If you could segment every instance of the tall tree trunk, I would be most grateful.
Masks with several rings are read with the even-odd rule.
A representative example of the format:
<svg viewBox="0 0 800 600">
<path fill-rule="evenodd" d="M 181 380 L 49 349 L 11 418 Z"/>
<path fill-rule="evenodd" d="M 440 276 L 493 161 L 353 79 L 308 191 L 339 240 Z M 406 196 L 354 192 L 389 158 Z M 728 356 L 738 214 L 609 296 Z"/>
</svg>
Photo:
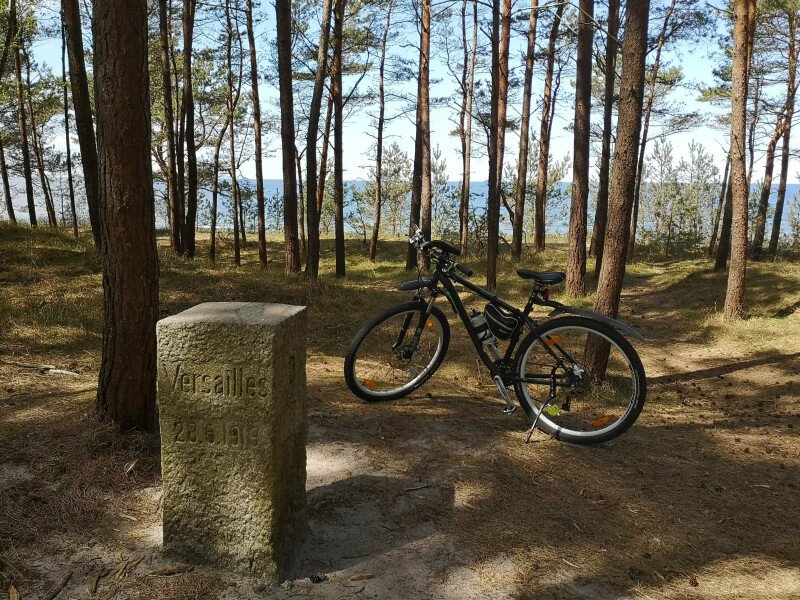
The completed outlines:
<svg viewBox="0 0 800 600">
<path fill-rule="evenodd" d="M 712 229 L 708 253 L 709 258 L 715 256 L 715 248 L 719 230 L 720 220 L 726 200 L 728 187 L 730 163 L 730 154 L 728 154 L 726 161 L 723 179 L 722 177 L 721 187 L 717 209 Z"/>
<path fill-rule="evenodd" d="M 285 270 L 287 274 L 300 272 L 300 258 L 297 217 L 297 185 L 294 166 L 294 154 L 295 140 L 292 86 L 292 62 L 291 31 L 292 27 L 291 0 L 275 0 L 278 56 L 278 71 L 280 99 L 284 210 Z"/>
<path fill-rule="evenodd" d="M 183 109 L 185 121 L 185 128 L 184 133 L 186 146 L 187 176 L 187 184 L 186 209 L 184 233 L 184 253 L 192 259 L 195 255 L 195 239 L 198 196 L 198 183 L 194 115 L 193 79 L 192 70 L 193 34 L 197 0 L 184 0 L 182 17 L 184 50 L 183 55 Z"/>
<path fill-rule="evenodd" d="M 430 113 L 430 102 L 429 98 L 430 86 L 430 51 L 431 11 L 430 0 L 421 0 L 421 50 L 420 57 L 423 64 L 419 74 L 420 80 L 418 102 L 418 108 L 417 135 L 421 136 L 422 142 L 419 147 L 421 152 L 420 169 L 420 203 L 421 211 L 420 226 L 425 239 L 431 240 L 432 210 L 431 164 Z M 430 268 L 430 259 L 426 255 L 423 261 L 425 270 Z M 417 161 L 415 155 L 415 166 Z"/>
<path fill-rule="evenodd" d="M 180 244 L 179 253 L 183 255 L 186 245 L 186 226 L 186 179 L 185 172 L 186 168 L 185 151 L 185 131 L 186 127 L 185 116 L 185 95 L 181 90 L 181 72 L 177 67 L 174 48 L 171 48 L 171 58 L 173 66 L 175 95 L 177 104 L 176 106 L 178 117 L 177 123 L 178 129 L 176 136 L 176 169 L 178 192 L 176 198 L 177 214 L 180 231 Z"/>
<path fill-rule="evenodd" d="M 154 202 L 151 163 L 151 131 L 148 71 L 148 13 L 146 0 L 94 0 L 96 93 L 100 157 L 99 170 L 102 216 L 101 221 L 104 303 L 103 348 L 96 403 L 96 408 L 101 417 L 112 421 L 123 431 L 134 429 L 152 429 L 155 423 L 156 371 L 156 322 L 158 318 L 158 299 L 159 271 L 154 228 Z"/>
<path fill-rule="evenodd" d="M 490 138 L 488 146 L 489 170 L 489 192 L 487 211 L 487 287 L 494 290 L 497 280 L 497 261 L 499 253 L 499 224 L 502 187 L 502 172 L 504 160 L 504 152 L 509 73 L 509 55 L 511 8 L 511 0 L 498 0 L 493 3 L 492 36 L 492 94 L 490 128 Z"/>
<path fill-rule="evenodd" d="M 321 215 L 325 189 L 326 180 L 328 171 L 327 167 L 328 155 L 330 144 L 330 136 L 332 125 L 334 98 L 332 94 L 328 97 L 328 105 L 323 135 L 323 140 L 320 159 L 319 175 L 317 185 L 317 214 Z"/>
<path fill-rule="evenodd" d="M 626 263 L 626 248 L 630 231 L 629 226 L 636 180 L 638 151 L 640 137 L 649 10 L 649 0 L 628 4 L 622 52 L 623 57 L 614 163 L 609 193 L 608 221 L 604 243 L 604 251 L 594 310 L 612 317 L 617 317 Z M 608 358 L 609 347 L 607 343 L 587 344 L 585 360 L 589 370 L 595 378 L 604 374 Z"/>
<path fill-rule="evenodd" d="M 419 18 L 420 45 L 419 50 L 418 77 L 414 157 L 409 232 L 409 236 L 415 225 L 420 226 L 422 222 L 422 211 L 424 199 L 426 192 L 425 179 L 425 155 L 428 154 L 428 169 L 430 166 L 430 156 L 429 137 L 427 140 L 428 146 L 426 150 L 426 129 L 429 135 L 429 82 L 430 68 L 429 64 L 430 40 L 430 0 L 421 0 Z M 407 249 L 406 269 L 410 270 L 417 267 L 418 261 L 417 250 L 409 243 Z M 430 171 L 428 170 L 427 179 L 430 183 Z M 426 238 L 430 239 L 430 228 Z"/>
<path fill-rule="evenodd" d="M 716 253 L 714 270 L 724 270 L 727 266 L 727 262 L 730 252 L 732 216 L 732 195 L 733 191 L 732 184 L 732 174 L 729 178 L 723 209 L 721 226 L 719 240 Z"/>
<path fill-rule="evenodd" d="M 65 141 L 66 147 L 66 162 L 68 181 L 68 190 L 72 220 L 73 233 L 76 238 L 79 236 L 75 199 L 72 166 L 70 128 L 69 108 L 68 101 L 68 88 L 66 72 L 66 38 L 64 22 L 64 12 L 62 6 L 61 15 L 61 28 L 62 50 L 61 54 L 62 76 L 62 93 L 64 120 Z"/>
<path fill-rule="evenodd" d="M 246 216 L 242 197 L 241 186 L 237 179 L 235 190 L 239 219 L 240 227 L 239 229 L 242 248 L 247 248 L 247 233 L 246 231 L 247 227 Z"/>
<path fill-rule="evenodd" d="M 746 270 L 747 250 L 747 228 L 749 188 L 745 166 L 745 154 L 748 82 L 756 6 L 756 0 L 734 0 L 734 12 L 735 16 L 733 44 L 732 93 L 732 121 L 731 125 L 732 163 L 731 175 L 732 203 L 731 257 L 724 311 L 725 318 L 731 320 L 741 319 L 743 315 L 743 306 Z"/>
<path fill-rule="evenodd" d="M 587 221 L 589 186 L 591 99 L 593 56 L 592 50 L 593 40 L 594 0 L 579 0 L 577 65 L 574 128 L 574 153 L 572 195 L 569 230 L 569 263 L 567 272 L 566 291 L 568 295 L 582 295 L 585 291 Z"/>
<path fill-rule="evenodd" d="M 334 102 L 334 192 L 335 214 L 335 245 L 336 277 L 342 277 L 346 276 L 344 232 L 344 213 L 343 206 L 344 198 L 343 165 L 343 114 L 342 69 L 343 35 L 344 9 L 345 0 L 334 0 L 333 56 L 332 73 L 333 84 L 331 92 Z"/>
<path fill-rule="evenodd" d="M 761 93 L 763 83 L 761 75 L 755 75 L 752 87 L 748 82 L 748 90 L 754 89 L 754 96 L 752 100 L 753 108 L 747 130 L 747 151 L 748 157 L 747 175 L 748 195 L 750 189 L 754 169 L 756 140 L 757 129 L 760 121 Z"/>
<path fill-rule="evenodd" d="M 58 223 L 54 205 L 50 191 L 44 166 L 43 148 L 40 143 L 35 116 L 35 110 L 33 104 L 33 89 L 31 84 L 30 69 L 30 58 L 27 50 L 23 48 L 22 52 L 26 67 L 26 77 L 25 81 L 27 90 L 28 111 L 31 137 L 31 144 L 40 180 L 40 184 L 48 218 L 48 223 L 51 228 L 56 228 Z"/>
<path fill-rule="evenodd" d="M 174 252 L 178 254 L 182 253 L 181 237 L 183 225 L 181 221 L 178 203 L 179 199 L 176 163 L 175 138 L 175 129 L 172 90 L 172 75 L 170 59 L 170 23 L 168 15 L 167 5 L 169 0 L 159 0 L 159 33 L 163 78 L 162 90 L 165 118 L 167 153 L 167 170 L 166 174 L 169 203 L 171 246 Z"/>
<path fill-rule="evenodd" d="M 20 46 L 21 40 L 20 29 L 17 19 L 15 2 L 12 0 L 10 6 L 10 15 L 9 20 L 10 26 L 15 33 L 16 40 L 14 47 L 14 67 L 16 79 L 16 89 L 18 108 L 18 117 L 20 137 L 20 143 L 23 160 L 23 174 L 25 182 L 30 225 L 36 228 L 37 222 L 33 192 L 33 186 L 28 142 L 27 119 L 22 79 Z"/>
<path fill-rule="evenodd" d="M 226 119 L 215 146 L 212 171 L 212 195 L 210 217 L 210 239 L 209 258 L 214 262 L 216 258 L 216 232 L 218 205 L 219 183 L 219 166 L 221 147 L 224 140 L 228 125 L 228 119 Z"/>
<path fill-rule="evenodd" d="M 642 137 L 639 149 L 638 166 L 634 195 L 631 228 L 626 260 L 630 261 L 634 257 L 642 180 L 644 168 L 644 160 L 648 138 L 650 119 L 654 103 L 662 52 L 668 30 L 669 23 L 675 10 L 676 0 L 672 0 L 669 8 L 665 16 L 661 31 L 657 42 L 655 58 L 648 82 L 649 91 L 644 116 L 644 121 L 642 129 Z"/>
<path fill-rule="evenodd" d="M 789 33 L 789 42 L 787 50 L 788 68 L 786 114 L 787 127 L 783 137 L 781 160 L 781 170 L 770 239 L 767 254 L 769 258 L 775 258 L 779 241 L 781 224 L 786 192 L 790 150 L 790 135 L 794 112 L 794 106 L 797 89 L 796 77 L 797 67 L 797 54 L 798 50 L 797 35 L 798 13 L 793 9 L 789 9 L 787 14 Z"/>
<path fill-rule="evenodd" d="M 2 134 L 0 134 L 0 176 L 2 177 L 3 189 L 6 209 L 10 221 L 13 225 L 17 223 L 11 195 L 10 186 L 4 148 L 2 140 Z"/>
<path fill-rule="evenodd" d="M 535 44 L 538 14 L 538 0 L 532 0 L 529 18 L 529 23 L 524 77 L 521 120 L 516 201 L 513 222 L 512 253 L 513 258 L 520 258 L 522 250 L 523 224 L 527 187 L 529 139 L 530 106 L 532 91 L 532 80 L 535 52 Z"/>
<path fill-rule="evenodd" d="M 589 254 L 595 258 L 595 278 L 599 277 L 602 264 L 603 249 L 607 219 L 610 170 L 612 128 L 613 111 L 616 83 L 616 63 L 618 44 L 620 0 L 609 0 L 608 29 L 606 39 L 603 126 L 599 172 L 599 181 L 596 202 L 595 216 Z"/>
<path fill-rule="evenodd" d="M 767 253 L 768 258 L 772 259 L 776 258 L 779 239 L 783 212 L 784 208 L 786 191 L 790 150 L 789 140 L 791 131 L 791 127 L 787 127 L 784 135 L 782 144 L 781 165 L 780 178 L 773 218 L 770 238 Z"/>
<path fill-rule="evenodd" d="M 377 130 L 375 172 L 375 178 L 374 221 L 369 253 L 370 261 L 376 261 L 377 246 L 380 229 L 382 201 L 382 171 L 383 137 L 385 118 L 385 98 L 384 81 L 385 65 L 388 37 L 391 24 L 391 19 L 393 0 L 388 0 L 386 8 L 386 19 L 381 42 L 381 54 L 379 64 L 378 97 L 379 103 L 379 110 L 377 124 Z"/>
<path fill-rule="evenodd" d="M 226 48 L 228 116 L 230 164 L 231 192 L 231 206 L 234 234 L 234 262 L 236 266 L 241 266 L 240 230 L 236 152 L 234 118 L 236 107 L 234 95 L 232 50 L 234 33 L 231 15 L 231 0 L 225 0 L 227 35 Z"/>
<path fill-rule="evenodd" d="M 265 205 L 263 179 L 262 152 L 262 127 L 258 85 L 258 72 L 253 21 L 253 0 L 246 0 L 246 24 L 250 53 L 250 70 L 252 91 L 253 117 L 255 156 L 256 192 L 258 216 L 258 238 L 259 260 L 262 267 L 267 265 L 267 254 L 265 224 Z"/>
<path fill-rule="evenodd" d="M 775 130 L 770 138 L 766 152 L 765 167 L 765 172 L 754 225 L 753 237 L 751 250 L 753 259 L 759 261 L 762 257 L 762 248 L 764 240 L 769 200 L 771 194 L 776 150 L 778 142 L 784 135 L 786 126 L 785 117 L 785 110 L 779 115 L 777 125 Z"/>
<path fill-rule="evenodd" d="M 12 224 L 17 224 L 14 208 L 12 201 L 8 171 L 2 137 L 2 132 L 0 132 L 0 176 L 2 179 L 5 204 L 9 219 Z M 13 27 L 10 12 L 7 30 L 5 36 L 2 52 L 0 56 L 0 82 L 6 72 L 7 59 L 10 53 L 12 38 L 15 32 Z M 15 10 L 15 0 L 11 0 L 11 4 L 10 9 Z"/>
<path fill-rule="evenodd" d="M 318 275 L 320 247 L 319 236 L 319 224 L 320 216 L 316 200 L 318 191 L 317 178 L 317 142 L 319 131 L 319 122 L 325 81 L 328 70 L 328 53 L 330 33 L 331 13 L 332 0 L 323 0 L 319 42 L 314 87 L 309 110 L 309 119 L 306 140 L 307 218 L 308 248 L 306 258 L 305 275 L 315 279 Z"/>
<path fill-rule="evenodd" d="M 550 125 L 553 79 L 555 60 L 556 44 L 565 4 L 559 3 L 556 10 L 548 41 L 547 59 L 540 129 L 538 167 L 534 208 L 535 212 L 534 237 L 535 250 L 542 251 L 545 247 L 545 205 L 547 193 L 550 134 Z"/>
<path fill-rule="evenodd" d="M 73 108 L 75 112 L 76 129 L 79 145 L 90 224 L 96 248 L 100 248 L 100 202 L 98 160 L 98 155 L 85 62 L 79 4 L 79 0 L 62 0 L 62 4 L 66 34 Z"/>
<path fill-rule="evenodd" d="M 302 160 L 297 146 L 295 144 L 294 152 L 296 172 L 297 172 L 298 192 L 298 200 L 299 216 L 298 220 L 300 237 L 300 242 L 301 258 L 307 257 L 307 243 L 305 225 L 305 194 L 302 169 Z"/>
<path fill-rule="evenodd" d="M 464 51 L 463 84 L 463 99 L 460 120 L 460 126 L 462 133 L 462 183 L 460 193 L 459 217 L 460 221 L 460 253 L 465 258 L 468 253 L 469 212 L 470 194 L 472 131 L 472 110 L 474 91 L 475 71 L 477 56 L 478 21 L 477 0 L 473 0 L 473 34 L 471 51 L 468 52 L 466 36 L 466 6 L 467 0 L 463 0 L 462 11 L 462 42 Z"/>
</svg>

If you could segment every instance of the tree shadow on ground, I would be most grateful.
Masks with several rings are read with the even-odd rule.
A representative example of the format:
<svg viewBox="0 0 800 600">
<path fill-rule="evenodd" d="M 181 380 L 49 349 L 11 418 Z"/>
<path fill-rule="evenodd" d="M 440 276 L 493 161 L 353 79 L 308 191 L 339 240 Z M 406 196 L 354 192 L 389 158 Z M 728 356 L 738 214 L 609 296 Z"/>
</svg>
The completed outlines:
<svg viewBox="0 0 800 600">
<path fill-rule="evenodd" d="M 347 569 L 363 561 L 365 557 L 385 554 L 402 545 L 431 536 L 445 525 L 443 521 L 449 518 L 449 509 L 453 504 L 453 486 L 446 484 L 433 486 L 421 484 L 417 480 L 373 475 L 359 475 L 337 480 L 329 484 L 309 489 L 307 494 L 309 523 L 309 529 L 292 570 L 292 578 L 301 579 L 316 574 Z"/>
</svg>

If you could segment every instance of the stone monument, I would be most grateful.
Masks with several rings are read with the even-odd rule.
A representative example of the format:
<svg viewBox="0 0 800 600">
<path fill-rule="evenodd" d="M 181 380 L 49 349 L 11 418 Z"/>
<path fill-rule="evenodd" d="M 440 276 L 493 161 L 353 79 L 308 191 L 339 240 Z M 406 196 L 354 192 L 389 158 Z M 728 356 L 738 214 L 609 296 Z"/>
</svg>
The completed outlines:
<svg viewBox="0 0 800 600">
<path fill-rule="evenodd" d="M 163 504 L 163 541 L 165 551 L 188 560 L 273 578 L 282 578 L 305 529 L 306 435 L 306 378 L 305 371 L 306 307 L 256 303 L 204 303 L 158 322 L 158 395 L 162 448 Z"/>
</svg>

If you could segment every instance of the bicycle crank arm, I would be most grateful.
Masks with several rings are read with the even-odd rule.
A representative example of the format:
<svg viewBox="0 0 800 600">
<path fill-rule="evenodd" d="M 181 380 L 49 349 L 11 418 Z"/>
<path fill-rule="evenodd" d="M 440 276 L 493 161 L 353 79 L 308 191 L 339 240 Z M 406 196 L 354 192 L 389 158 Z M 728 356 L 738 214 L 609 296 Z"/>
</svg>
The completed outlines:
<svg viewBox="0 0 800 600">
<path fill-rule="evenodd" d="M 507 388 L 502 380 L 501 375 L 496 375 L 493 379 L 501 395 L 506 402 L 507 406 L 503 410 L 503 414 L 511 414 L 516 411 L 516 406 L 511 398 Z"/>
</svg>

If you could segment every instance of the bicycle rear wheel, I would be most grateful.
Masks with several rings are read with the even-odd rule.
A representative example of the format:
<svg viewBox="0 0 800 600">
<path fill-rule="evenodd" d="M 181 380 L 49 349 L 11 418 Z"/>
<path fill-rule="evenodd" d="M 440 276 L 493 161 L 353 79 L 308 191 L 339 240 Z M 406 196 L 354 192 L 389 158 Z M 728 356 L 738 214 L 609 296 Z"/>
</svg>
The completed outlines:
<svg viewBox="0 0 800 600">
<path fill-rule="evenodd" d="M 629 342 L 615 330 L 599 322 L 584 317 L 564 317 L 542 323 L 522 341 L 516 357 L 516 372 L 520 380 L 515 385 L 515 392 L 527 414 L 534 417 L 545 402 L 537 427 L 560 440 L 587 445 L 608 441 L 622 434 L 636 421 L 644 405 L 646 394 L 646 378 L 640 358 Z M 551 388 L 555 394 L 550 397 Z"/>
<path fill-rule="evenodd" d="M 427 306 L 422 302 L 410 302 L 387 309 L 362 328 L 353 341 L 346 355 L 344 368 L 347 387 L 357 396 L 367 401 L 392 400 L 406 396 L 426 382 L 433 374 L 444 359 L 449 345 L 450 331 L 447 319 L 443 312 L 434 306 L 427 318 L 423 319 Z"/>
</svg>

